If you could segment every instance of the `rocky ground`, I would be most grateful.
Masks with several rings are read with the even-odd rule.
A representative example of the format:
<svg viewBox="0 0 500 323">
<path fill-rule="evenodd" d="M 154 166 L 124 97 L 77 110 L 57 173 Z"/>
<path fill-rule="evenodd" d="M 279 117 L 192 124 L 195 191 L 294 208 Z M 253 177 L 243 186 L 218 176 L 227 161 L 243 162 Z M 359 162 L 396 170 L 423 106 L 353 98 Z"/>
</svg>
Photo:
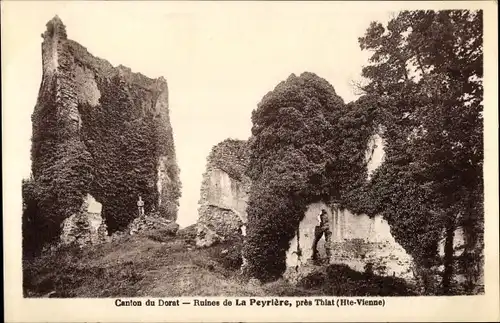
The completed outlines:
<svg viewBox="0 0 500 323">
<path fill-rule="evenodd" d="M 408 295 L 412 294 L 406 285 L 400 280 L 360 273 L 341 265 L 333 265 L 314 268 L 294 286 L 283 280 L 263 285 L 241 277 L 240 272 L 241 259 L 240 255 L 241 241 L 230 241 L 207 248 L 195 248 L 196 229 L 194 225 L 178 231 L 176 235 L 165 231 L 151 230 L 132 235 L 126 235 L 108 242 L 81 249 L 76 247 L 67 246 L 53 251 L 49 251 L 39 258 L 23 262 L 23 288 L 25 297 L 147 297 L 204 296 L 258 296 L 357 295 Z"/>
</svg>

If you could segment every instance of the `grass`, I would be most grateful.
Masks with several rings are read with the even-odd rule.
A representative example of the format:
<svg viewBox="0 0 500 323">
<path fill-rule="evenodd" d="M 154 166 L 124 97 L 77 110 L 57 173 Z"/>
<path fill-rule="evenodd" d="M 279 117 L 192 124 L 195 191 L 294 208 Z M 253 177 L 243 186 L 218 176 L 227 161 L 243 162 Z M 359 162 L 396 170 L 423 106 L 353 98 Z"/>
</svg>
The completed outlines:
<svg viewBox="0 0 500 323">
<path fill-rule="evenodd" d="M 316 295 L 361 296 L 413 296 L 417 294 L 407 285 L 403 279 L 391 277 L 383 277 L 367 273 L 361 273 L 354 270 L 345 265 L 334 264 L 324 267 L 301 280 L 298 284 L 298 287 L 311 291 Z"/>
<path fill-rule="evenodd" d="M 224 296 L 265 296 L 374 295 L 411 295 L 403 281 L 358 273 L 345 266 L 333 265 L 322 268 L 305 278 L 294 286 L 282 280 L 263 285 L 250 283 L 240 275 L 241 258 L 240 253 L 242 241 L 237 239 L 207 248 L 199 249 L 195 247 L 196 228 L 192 226 L 180 230 L 175 237 L 149 232 L 140 235 L 126 236 L 117 241 L 89 247 L 81 250 L 74 247 L 68 247 L 47 253 L 23 264 L 23 288 L 25 297 L 81 297 L 85 298 L 126 297 Z"/>
</svg>

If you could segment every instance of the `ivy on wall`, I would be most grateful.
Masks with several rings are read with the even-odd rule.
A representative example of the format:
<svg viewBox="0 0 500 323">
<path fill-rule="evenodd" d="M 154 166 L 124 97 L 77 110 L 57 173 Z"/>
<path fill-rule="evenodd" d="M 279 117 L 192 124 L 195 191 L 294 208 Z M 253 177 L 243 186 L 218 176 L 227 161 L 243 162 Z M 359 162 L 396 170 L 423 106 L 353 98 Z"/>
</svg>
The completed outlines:
<svg viewBox="0 0 500 323">
<path fill-rule="evenodd" d="M 372 53 L 367 66 L 363 68 L 362 75 L 366 81 L 362 89 L 369 97 L 377 97 L 381 103 L 378 109 L 379 123 L 383 128 L 386 141 L 386 161 L 374 174 L 369 190 L 372 204 L 387 220 L 395 237 L 414 258 L 419 266 L 428 269 L 444 265 L 440 290 L 426 292 L 454 294 L 454 278 L 457 263 L 468 263 L 462 271 L 468 272 L 471 267 L 482 267 L 482 249 L 484 224 L 483 203 L 483 23 L 482 11 L 464 10 L 422 11 L 401 11 L 385 24 L 373 22 L 359 40 L 360 48 Z M 463 254 L 467 260 L 463 262 L 454 256 L 454 237 L 456 228 L 463 228 L 465 243 Z M 474 272 L 466 275 L 467 285 L 465 289 L 471 292 L 479 279 Z M 445 239 L 443 260 L 438 253 L 438 240 Z"/>
<path fill-rule="evenodd" d="M 265 281 L 277 279 L 285 271 L 286 252 L 300 222 L 303 218 L 308 204 L 318 201 L 331 202 L 335 200 L 344 205 L 348 205 L 344 198 L 348 189 L 360 186 L 366 177 L 366 166 L 365 153 L 368 141 L 374 130 L 371 114 L 364 105 L 350 104 L 346 106 L 328 82 L 314 74 L 306 72 L 298 76 L 292 75 L 264 97 L 252 115 L 253 126 L 250 141 L 250 162 L 247 174 L 252 180 L 252 184 L 247 212 L 248 216 L 247 242 L 244 251 L 248 264 L 247 269 L 252 276 Z"/>
<path fill-rule="evenodd" d="M 63 220 L 79 210 L 85 194 L 92 180 L 91 163 L 91 156 L 80 141 L 77 133 L 71 131 L 71 124 L 60 118 L 61 111 L 54 94 L 55 86 L 54 80 L 46 80 L 47 84 L 42 84 L 42 90 L 35 111 L 32 116 L 33 125 L 32 146 L 32 180 L 23 182 L 23 193 L 27 190 L 32 193 L 25 195 L 25 203 L 30 206 L 27 210 L 26 218 L 31 218 L 24 227 L 23 235 L 30 236 L 26 241 L 33 241 L 27 246 L 27 250 L 38 250 L 44 242 L 51 242 L 60 235 L 60 226 Z M 32 240 L 33 236 L 41 237 L 37 244 Z"/>
<path fill-rule="evenodd" d="M 109 232 L 124 229 L 137 214 L 136 203 L 139 194 L 144 199 L 147 212 L 156 202 L 158 197 L 156 192 L 158 151 L 157 147 L 155 129 L 152 114 L 141 117 L 140 113 L 128 98 L 126 84 L 117 75 L 111 79 L 97 79 L 101 95 L 100 104 L 94 108 L 84 104 L 78 108 L 82 117 L 82 139 L 93 159 L 94 180 L 89 188 L 90 192 L 103 206 L 103 214 L 106 219 Z"/>
<path fill-rule="evenodd" d="M 32 179 L 23 183 L 23 201 L 27 206 L 24 211 L 23 232 L 28 250 L 39 250 L 42 245 L 58 238 L 62 221 L 80 210 L 85 194 L 90 193 L 103 207 L 103 214 L 110 234 L 115 231 L 124 229 L 137 215 L 136 203 L 139 195 L 144 199 L 147 213 L 154 208 L 167 218 L 176 220 L 180 190 L 179 171 L 175 158 L 175 152 L 171 126 L 165 124 L 165 120 L 150 110 L 140 108 L 146 94 L 144 89 L 125 80 L 116 73 L 112 77 L 96 74 L 95 78 L 100 94 L 99 105 L 78 104 L 78 112 L 82 122 L 79 126 L 67 117 L 67 109 L 56 93 L 55 79 L 44 78 L 35 110 L 32 116 L 33 127 L 32 148 Z M 168 179 L 163 185 L 162 207 L 158 209 L 158 159 L 165 154 L 165 168 Z"/>
<path fill-rule="evenodd" d="M 230 139 L 226 139 L 213 147 L 207 159 L 207 165 L 216 168 L 221 169 L 234 179 L 239 180 L 244 176 L 248 165 L 248 151 L 247 142 L 243 140 Z"/>
</svg>

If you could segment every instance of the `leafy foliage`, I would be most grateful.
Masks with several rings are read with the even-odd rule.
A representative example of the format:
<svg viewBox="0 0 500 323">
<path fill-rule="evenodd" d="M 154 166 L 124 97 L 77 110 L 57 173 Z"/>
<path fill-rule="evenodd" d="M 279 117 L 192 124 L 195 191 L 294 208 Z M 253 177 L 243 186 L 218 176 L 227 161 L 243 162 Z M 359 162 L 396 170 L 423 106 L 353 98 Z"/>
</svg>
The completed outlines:
<svg viewBox="0 0 500 323">
<path fill-rule="evenodd" d="M 438 244 L 444 231 L 446 237 L 443 282 L 443 292 L 448 294 L 453 270 L 453 237 L 455 229 L 460 226 L 465 227 L 467 244 L 465 255 L 470 258 L 482 243 L 482 52 L 482 13 L 463 10 L 448 11 L 403 11 L 386 25 L 374 22 L 360 40 L 361 49 L 373 51 L 369 65 L 363 68 L 363 75 L 369 82 L 362 88 L 365 93 L 360 99 L 345 106 L 327 82 L 310 73 L 305 73 L 298 78 L 293 75 L 264 97 L 252 116 L 252 137 L 249 141 L 251 153 L 248 173 L 253 182 L 248 211 L 249 218 L 247 255 L 250 271 L 260 279 L 272 279 L 280 275 L 284 267 L 284 255 L 294 230 L 302 218 L 307 204 L 319 200 L 336 200 L 356 213 L 381 214 L 387 219 L 396 238 L 413 256 L 424 271 L 441 263 L 437 253 Z M 385 163 L 374 172 L 372 180 L 366 182 L 366 161 L 364 155 L 369 137 L 378 131 L 385 140 Z"/>
<path fill-rule="evenodd" d="M 140 104 L 144 97 L 143 88 L 127 81 L 117 74 L 110 77 L 100 74 L 96 74 L 96 82 L 101 95 L 97 107 L 79 103 L 78 110 L 81 121 L 80 126 L 68 117 L 67 107 L 57 98 L 54 78 L 44 78 L 35 110 L 33 114 L 32 163 L 33 180 L 26 184 L 27 203 L 31 206 L 27 215 L 25 236 L 35 237 L 32 231 L 37 231 L 36 238 L 29 238 L 32 244 L 43 244 L 59 237 L 61 221 L 79 211 L 84 197 L 88 192 L 103 205 L 103 215 L 107 223 L 109 233 L 123 229 L 137 216 L 136 207 L 137 198 L 140 194 L 145 202 L 146 212 L 158 207 L 158 164 L 160 156 L 164 156 L 165 172 L 170 180 L 164 183 L 161 209 L 158 210 L 164 217 L 175 220 L 177 216 L 178 200 L 180 193 L 179 171 L 176 163 L 174 146 L 171 127 L 165 125 L 165 121 L 152 111 L 140 109 Z"/>
<path fill-rule="evenodd" d="M 207 159 L 207 165 L 220 169 L 227 173 L 231 177 L 239 181 L 245 173 L 248 166 L 248 150 L 246 140 L 226 139 L 213 147 Z"/>
<path fill-rule="evenodd" d="M 32 118 L 33 122 L 32 153 L 32 170 L 33 178 L 28 181 L 23 182 L 23 193 L 26 198 L 25 202 L 28 206 L 23 234 L 27 243 L 27 250 L 40 251 L 42 243 L 51 242 L 59 236 L 61 224 L 63 220 L 79 210 L 88 186 L 92 180 L 90 155 L 85 149 L 84 145 L 79 141 L 78 134 L 73 131 L 72 121 L 61 120 L 60 116 L 61 112 L 54 95 L 42 90 Z M 41 84 L 51 90 L 55 90 L 54 84 Z"/>
<path fill-rule="evenodd" d="M 38 214 L 38 208 L 34 182 L 33 177 L 29 179 L 23 179 L 22 184 L 22 199 L 23 203 L 22 226 L 22 244 L 23 258 L 31 258 L 39 252 L 40 248 L 40 241 L 43 241 L 42 233 L 47 232 L 43 226 L 43 222 Z"/>
<path fill-rule="evenodd" d="M 159 156 L 155 140 L 155 130 L 152 115 L 141 118 L 139 112 L 128 99 L 126 92 L 126 84 L 121 84 L 118 76 L 110 81 L 104 80 L 99 81 L 101 92 L 100 106 L 96 107 L 84 106 L 80 107 L 82 118 L 82 137 L 94 161 L 93 167 L 95 174 L 95 179 L 90 188 L 91 194 L 103 204 L 103 212 L 107 221 L 108 229 L 112 232 L 123 228 L 135 218 L 137 196 L 142 195 L 146 208 L 150 208 L 158 198 L 155 188 L 157 178 L 156 165 Z"/>
<path fill-rule="evenodd" d="M 363 114 L 364 107 L 360 105 L 345 105 L 328 82 L 314 74 L 306 72 L 297 77 L 293 74 L 264 97 L 252 116 L 253 126 L 250 141 L 250 164 L 247 172 L 252 181 L 252 185 L 248 207 L 248 224 L 247 241 L 245 248 L 246 257 L 249 261 L 248 270 L 254 276 L 262 280 L 272 280 L 278 278 L 285 268 L 285 254 L 308 205 L 313 202 L 321 200 L 329 202 L 333 199 L 342 201 L 347 187 L 359 182 L 366 176 L 364 155 L 367 142 L 373 131 L 369 114 Z"/>
<path fill-rule="evenodd" d="M 465 10 L 445 10 L 441 11 L 404 11 L 390 21 L 386 28 L 379 23 L 372 23 L 364 36 L 359 39 L 361 48 L 373 52 L 369 65 L 363 69 L 363 76 L 369 81 L 363 88 L 368 96 L 375 97 L 379 104 L 376 110 L 377 122 L 383 127 L 386 144 L 386 161 L 375 173 L 371 183 L 364 189 L 365 195 L 372 204 L 371 208 L 360 208 L 367 212 L 380 212 L 387 219 L 396 238 L 414 257 L 419 264 L 429 269 L 437 259 L 437 245 L 444 230 L 446 234 L 443 285 L 443 292 L 448 294 L 453 273 L 453 238 L 455 229 L 462 225 L 466 231 L 468 254 L 482 241 L 482 205 L 483 201 L 482 150 L 482 13 Z"/>
</svg>

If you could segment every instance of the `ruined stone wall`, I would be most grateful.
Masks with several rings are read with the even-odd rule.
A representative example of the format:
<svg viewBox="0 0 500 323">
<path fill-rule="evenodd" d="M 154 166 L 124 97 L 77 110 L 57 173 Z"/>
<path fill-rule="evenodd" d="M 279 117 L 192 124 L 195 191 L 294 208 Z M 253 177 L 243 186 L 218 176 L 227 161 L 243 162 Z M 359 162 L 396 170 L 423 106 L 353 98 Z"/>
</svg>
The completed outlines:
<svg viewBox="0 0 500 323">
<path fill-rule="evenodd" d="M 310 205 L 304 217 L 299 226 L 299 235 L 297 244 L 297 234 L 293 239 L 287 254 L 287 265 L 294 268 L 306 264 L 311 264 L 312 246 L 314 238 L 314 229 L 318 222 L 317 217 L 323 208 L 327 211 L 330 221 L 330 229 L 332 233 L 331 242 L 331 256 L 328 262 L 332 263 L 345 264 L 357 271 L 364 271 L 367 265 L 371 264 L 375 273 L 381 275 L 392 275 L 409 280 L 413 280 L 413 259 L 395 240 L 391 234 L 389 225 L 381 216 L 369 217 L 363 214 L 354 214 L 350 211 L 336 205 L 329 205 L 322 202 Z M 370 180 L 371 175 L 376 168 L 380 166 L 384 159 L 383 141 L 380 135 L 376 134 L 369 139 L 365 155 L 365 159 L 367 163 L 367 180 Z M 326 257 L 324 236 L 318 244 L 319 257 Z M 301 249 L 301 257 L 297 257 L 297 248 Z"/>
<path fill-rule="evenodd" d="M 412 275 L 411 267 L 412 259 L 400 245 L 396 243 L 390 232 L 389 224 L 379 216 L 371 218 L 365 215 L 356 215 L 347 210 L 338 210 L 332 206 L 321 203 L 310 204 L 298 229 L 299 234 L 300 258 L 298 256 L 297 236 L 291 241 L 286 260 L 288 267 L 293 268 L 307 264 L 312 254 L 312 245 L 314 237 L 314 229 L 317 224 L 317 217 L 323 208 L 329 213 L 332 235 L 332 256 L 329 262 L 346 264 L 356 270 L 363 271 L 367 263 L 372 263 L 376 273 L 383 275 L 393 275 L 410 279 Z M 199 246 L 207 246 L 233 233 L 246 224 L 246 210 L 249 190 L 251 183 L 249 179 L 243 175 L 247 156 L 243 154 L 244 142 L 226 141 L 214 147 L 208 159 L 207 170 L 204 175 L 201 192 L 198 226 L 198 236 L 197 241 Z M 383 161 L 383 144 L 380 136 L 375 136 L 370 140 L 366 158 L 370 161 L 368 167 L 371 172 Z M 324 237 L 317 246 L 321 255 L 325 256 Z"/>
<path fill-rule="evenodd" d="M 98 202 L 88 193 L 82 204 L 80 212 L 75 214 L 64 220 L 62 225 L 61 242 L 62 245 L 76 244 L 81 247 L 107 242 L 109 238 L 107 234 L 107 230 L 106 225 L 101 215 L 102 209 L 102 205 Z"/>
<path fill-rule="evenodd" d="M 43 74 L 37 102 L 32 117 L 33 126 L 32 149 L 32 172 L 37 194 L 38 218 L 54 224 L 50 229 L 52 236 L 61 228 L 67 228 L 69 224 L 61 224 L 67 218 L 75 219 L 88 212 L 83 210 L 88 193 L 102 205 L 102 214 L 109 231 L 124 230 L 137 214 L 136 203 L 139 194 L 143 197 L 147 211 L 158 210 L 162 216 L 174 221 L 177 217 L 178 200 L 180 196 L 179 170 L 177 165 L 168 105 L 168 87 L 165 78 L 152 79 L 123 66 L 114 67 L 108 62 L 89 53 L 86 48 L 67 37 L 66 28 L 57 16 L 47 23 L 47 29 L 43 34 L 42 50 Z"/>
<path fill-rule="evenodd" d="M 292 240 L 287 255 L 287 266 L 293 268 L 311 263 L 312 247 L 314 236 L 314 230 L 318 223 L 317 218 L 323 208 L 327 211 L 330 221 L 330 229 L 332 233 L 331 242 L 332 254 L 329 263 L 345 264 L 355 270 L 363 272 L 368 262 L 373 265 L 374 272 L 380 275 L 391 275 L 407 279 L 413 279 L 412 265 L 414 261 L 401 246 L 396 242 L 391 234 L 388 223 L 379 216 L 372 218 L 365 215 L 355 215 L 348 210 L 342 209 L 320 202 L 311 204 L 299 226 L 299 235 L 297 244 L 297 236 Z M 318 244 L 318 250 L 321 258 L 326 257 L 324 236 Z M 301 258 L 296 254 L 299 247 L 301 251 Z"/>
<path fill-rule="evenodd" d="M 383 163 L 385 156 L 383 149 L 384 145 L 382 137 L 378 134 L 374 134 L 368 142 L 368 146 L 366 151 L 365 158 L 367 162 L 367 180 L 370 180 L 373 173 L 375 169 L 376 169 Z"/>
<path fill-rule="evenodd" d="M 247 220 L 246 210 L 250 185 L 250 181 L 244 174 L 248 160 L 245 141 L 235 140 L 228 139 L 220 143 L 213 148 L 207 160 L 207 168 L 203 176 L 200 195 L 199 217 L 197 223 L 198 232 L 197 237 L 197 246 L 209 246 L 214 243 L 232 235 L 241 233 L 241 227 Z"/>
<path fill-rule="evenodd" d="M 170 220 L 168 220 L 158 215 L 158 213 L 151 213 L 146 215 L 135 218 L 133 222 L 129 226 L 129 231 L 130 235 L 145 233 L 156 230 L 160 230 L 162 234 L 169 235 L 175 235 L 179 228 L 178 224 Z"/>
<path fill-rule="evenodd" d="M 286 278 L 293 281 L 305 275 L 314 270 L 311 259 L 314 236 L 314 229 L 318 222 L 317 218 L 323 208 L 327 211 L 330 221 L 330 229 L 332 233 L 331 242 L 331 256 L 327 262 L 347 265 L 353 269 L 361 272 L 366 270 L 367 265 L 371 264 L 374 274 L 399 277 L 411 282 L 415 281 L 414 263 L 413 259 L 403 247 L 395 241 L 388 223 L 379 215 L 372 217 L 362 214 L 355 214 L 348 209 L 321 202 L 309 205 L 305 215 L 299 226 L 298 232 L 291 242 L 286 258 L 288 269 L 285 274 Z M 369 141 L 365 156 L 367 163 L 367 180 L 370 180 L 372 172 L 384 162 L 384 143 L 380 135 L 376 134 Z M 454 241 L 455 255 L 460 255 L 464 240 L 462 231 L 459 227 L 455 233 Z M 326 257 L 325 240 L 324 235 L 318 244 L 319 257 Z M 444 238 L 440 241 L 439 250 L 440 255 L 444 255 Z M 462 275 L 457 275 L 457 280 L 463 280 Z"/>
</svg>

